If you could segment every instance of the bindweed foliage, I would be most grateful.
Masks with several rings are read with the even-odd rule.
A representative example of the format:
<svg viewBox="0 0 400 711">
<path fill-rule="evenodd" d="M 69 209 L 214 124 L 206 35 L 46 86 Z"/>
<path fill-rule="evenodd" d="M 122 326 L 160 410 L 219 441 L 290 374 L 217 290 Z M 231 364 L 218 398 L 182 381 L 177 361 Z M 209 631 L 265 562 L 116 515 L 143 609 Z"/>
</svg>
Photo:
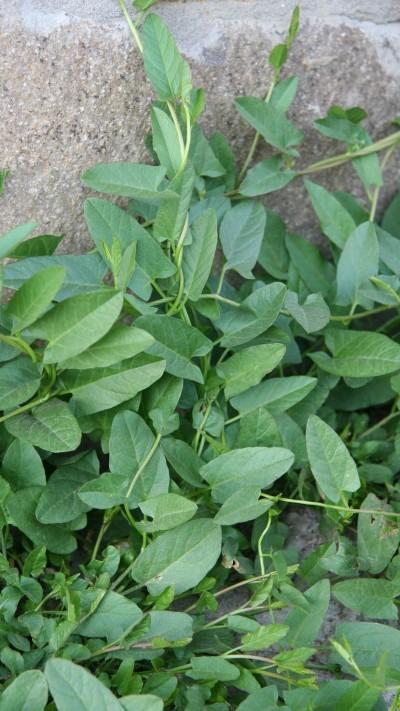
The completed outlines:
<svg viewBox="0 0 400 711">
<path fill-rule="evenodd" d="M 400 197 L 396 196 L 379 223 L 376 218 L 385 165 L 400 142 L 399 130 L 374 143 L 363 125 L 364 110 L 334 106 L 314 127 L 340 146 L 339 153 L 302 168 L 302 133 L 286 116 L 297 90 L 297 78 L 282 73 L 300 22 L 296 8 L 285 40 L 271 51 L 272 82 L 264 98 L 245 96 L 236 99 L 236 110 L 256 132 L 244 164 L 238 168 L 230 143 L 220 132 L 207 139 L 198 122 L 204 108 L 204 91 L 193 87 L 190 70 L 163 21 L 149 10 L 154 0 L 135 0 L 136 22 L 120 1 L 155 95 L 147 144 L 152 164 L 113 163 L 90 167 L 81 179 L 93 193 L 85 202 L 85 216 L 94 247 L 86 255 L 56 254 L 60 236 L 31 236 L 35 223 L 18 226 L 0 239 L 2 286 L 11 292 L 0 317 L 0 578 L 0 643 L 1 711 L 162 711 L 240 710 L 337 711 L 386 709 L 383 692 L 394 692 L 393 710 L 400 690 L 400 632 L 395 628 L 400 590 L 400 408 Z M 260 198 L 302 177 L 330 249 L 330 257 L 295 233 Z M 320 515 L 324 541 L 301 560 L 285 516 L 291 508 Z M 350 162 L 366 190 L 363 204 L 345 192 L 331 193 L 314 181 L 319 172 Z M 321 638 L 332 597 L 348 610 L 347 619 Z M 254 162 L 263 143 L 266 157 Z M 96 194 L 123 197 L 119 203 Z"/>
</svg>

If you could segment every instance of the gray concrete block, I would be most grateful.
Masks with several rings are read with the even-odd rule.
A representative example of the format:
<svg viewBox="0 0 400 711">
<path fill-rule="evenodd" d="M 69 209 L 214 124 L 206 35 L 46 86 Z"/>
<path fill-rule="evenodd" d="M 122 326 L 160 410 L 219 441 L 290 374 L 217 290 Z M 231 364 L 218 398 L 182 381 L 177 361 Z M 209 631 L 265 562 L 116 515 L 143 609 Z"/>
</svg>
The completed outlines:
<svg viewBox="0 0 400 711">
<path fill-rule="evenodd" d="M 119 160 L 136 161 L 146 160 L 143 138 L 147 128 L 151 90 L 144 75 L 140 59 L 120 15 L 117 0 L 20 0 L 11 5 L 8 0 L 0 0 L 0 166 L 12 171 L 1 200 L 0 234 L 20 222 L 36 218 L 42 230 L 66 234 L 65 249 L 87 245 L 88 237 L 81 212 L 85 191 L 78 180 L 82 170 L 98 162 Z M 399 113 L 400 39 L 400 5 L 398 0 L 338 0 L 333 4 L 327 0 L 302 0 L 302 28 L 286 71 L 300 75 L 300 90 L 290 115 L 306 133 L 302 162 L 303 166 L 333 151 L 333 145 L 312 130 L 312 121 L 323 114 L 331 104 L 362 105 L 369 111 L 369 128 L 378 137 L 390 131 L 390 120 Z M 206 86 L 208 104 L 202 123 L 208 134 L 217 128 L 228 134 L 241 158 L 245 153 L 253 135 L 232 107 L 236 94 L 262 94 L 269 81 L 267 54 L 272 45 L 282 37 L 295 1 L 249 0 L 165 0 L 156 6 L 172 29 L 181 48 L 190 61 L 196 85 Z M 277 195 L 268 196 L 268 205 L 278 208 L 292 229 L 317 238 L 318 231 L 300 181 Z M 317 178 L 332 189 L 345 186 L 358 192 L 358 181 L 349 167 Z M 399 162 L 392 161 L 387 187 L 380 203 L 382 207 L 398 188 Z M 268 147 L 261 147 L 260 156 L 268 154 Z"/>
</svg>

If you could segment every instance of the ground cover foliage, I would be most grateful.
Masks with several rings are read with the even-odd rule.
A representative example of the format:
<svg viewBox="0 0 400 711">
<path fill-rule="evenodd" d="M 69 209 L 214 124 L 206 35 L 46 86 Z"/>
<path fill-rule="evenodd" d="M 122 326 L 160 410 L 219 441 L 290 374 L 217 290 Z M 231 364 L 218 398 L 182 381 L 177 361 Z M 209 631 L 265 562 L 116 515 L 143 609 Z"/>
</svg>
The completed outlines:
<svg viewBox="0 0 400 711">
<path fill-rule="evenodd" d="M 55 255 L 61 237 L 50 235 L 31 237 L 35 224 L 20 225 L 0 239 L 0 258 L 12 257 L 2 268 L 2 285 L 13 293 L 1 309 L 0 332 L 0 578 L 0 710 L 121 711 L 201 710 L 382 711 L 385 690 L 399 696 L 400 632 L 395 627 L 400 586 L 399 524 L 400 390 L 400 196 L 395 196 L 380 222 L 375 219 L 384 168 L 400 141 L 398 130 L 374 143 L 363 125 L 365 111 L 334 106 L 314 127 L 326 137 L 329 157 L 305 167 L 300 157 L 303 135 L 286 116 L 297 89 L 297 79 L 282 72 L 300 21 L 296 8 L 285 40 L 268 55 L 273 79 L 265 97 L 241 96 L 234 102 L 244 121 L 257 131 L 243 167 L 238 167 L 227 139 L 219 132 L 207 139 L 197 122 L 204 108 L 204 90 L 192 88 L 191 72 L 163 21 L 149 10 L 153 0 L 135 0 L 136 25 L 120 0 L 156 98 L 151 108 L 150 164 L 117 163 L 93 166 L 81 178 L 93 192 L 84 205 L 94 249 L 83 255 Z M 330 257 L 285 226 L 284 217 L 265 207 L 261 197 L 302 178 L 328 244 Z M 319 508 L 325 541 L 301 561 L 294 545 L 287 545 L 286 513 L 292 507 Z M 366 191 L 363 205 L 345 192 L 330 193 L 318 184 L 318 172 L 350 161 Z M 331 599 L 338 601 L 356 618 L 338 625 L 330 642 L 318 639 Z M 247 591 L 245 602 L 227 612 L 230 591 Z M 123 207 L 95 192 L 126 198 Z M 264 159 L 253 158 L 265 142 Z"/>
</svg>

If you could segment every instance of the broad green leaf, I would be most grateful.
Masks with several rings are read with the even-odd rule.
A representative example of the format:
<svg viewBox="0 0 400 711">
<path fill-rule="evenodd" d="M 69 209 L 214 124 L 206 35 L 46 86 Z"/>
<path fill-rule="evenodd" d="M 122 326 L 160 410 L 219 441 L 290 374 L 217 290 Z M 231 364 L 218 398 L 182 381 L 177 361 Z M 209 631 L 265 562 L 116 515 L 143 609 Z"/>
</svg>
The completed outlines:
<svg viewBox="0 0 400 711">
<path fill-rule="evenodd" d="M 181 478 L 192 486 L 197 487 L 201 487 L 203 483 L 199 473 L 200 468 L 203 462 L 192 447 L 184 441 L 173 438 L 162 439 L 162 448 L 169 463 Z"/>
<path fill-rule="evenodd" d="M 87 170 L 82 176 L 83 183 L 88 187 L 103 193 L 136 198 L 141 199 L 152 198 L 163 195 L 158 190 L 163 179 L 165 177 L 166 169 L 162 167 L 120 162 L 106 164 L 99 164 Z"/>
<path fill-rule="evenodd" d="M 37 391 L 39 387 L 41 379 L 41 372 L 38 364 L 33 362 L 29 357 L 22 355 L 16 359 L 8 362 L 0 367 L 0 410 L 5 410 L 14 408 L 32 398 Z"/>
<path fill-rule="evenodd" d="M 85 484 L 81 487 L 78 493 L 79 498 L 90 508 L 104 510 L 127 502 L 127 493 L 129 488 L 130 482 L 126 476 L 117 474 L 112 474 L 107 472 Z"/>
<path fill-rule="evenodd" d="M 391 513 L 392 509 L 389 505 L 377 498 L 374 493 L 369 493 L 360 507 L 367 512 L 359 513 L 357 528 L 357 542 L 359 566 L 362 571 L 366 571 L 373 575 L 380 573 L 385 569 L 396 552 L 400 541 L 400 533 L 398 520 L 385 515 L 367 513 L 369 511 L 381 511 L 385 514 Z"/>
<path fill-rule="evenodd" d="M 388 337 L 382 334 L 368 331 L 355 331 L 336 329 L 329 332 L 326 337 L 326 343 L 333 357 L 329 357 L 326 353 L 320 353 L 310 354 L 310 356 L 322 370 L 339 376 L 359 378 L 380 376 L 394 372 L 400 368 L 400 346 Z"/>
<path fill-rule="evenodd" d="M 272 414 L 284 412 L 306 397 L 317 384 L 317 379 L 307 376 L 289 376 L 282 378 L 271 378 L 237 396 L 231 398 L 231 404 L 241 415 L 246 414 L 261 407 L 266 407 Z"/>
<path fill-rule="evenodd" d="M 228 191 L 234 189 L 236 182 L 236 161 L 232 146 L 223 133 L 217 131 L 211 136 L 210 145 L 217 159 L 225 170 L 225 174 L 223 178 L 223 181 Z"/>
<path fill-rule="evenodd" d="M 299 78 L 296 76 L 289 76 L 277 83 L 274 88 L 269 102 L 278 110 L 282 112 L 286 112 L 294 100 L 297 91 Z"/>
<path fill-rule="evenodd" d="M 363 669 L 374 670 L 378 668 L 383 658 L 386 670 L 398 670 L 400 663 L 400 631 L 384 624 L 369 622 L 345 622 L 340 624 L 336 627 L 335 634 L 335 639 L 340 643 L 348 643 L 357 664 Z M 343 666 L 348 670 L 348 666 L 339 658 Z M 339 659 L 335 654 L 335 660 Z"/>
<path fill-rule="evenodd" d="M 385 212 L 382 223 L 382 228 L 389 233 L 395 237 L 400 239 L 400 228 L 399 224 L 400 214 L 400 193 L 397 193 L 392 200 Z"/>
<path fill-rule="evenodd" d="M 282 445 L 282 438 L 275 419 L 266 408 L 261 407 L 244 416 L 240 420 L 240 424 L 239 431 L 235 439 L 235 448 L 240 448 L 248 446 L 278 446 Z"/>
<path fill-rule="evenodd" d="M 329 395 L 333 392 L 337 392 L 336 387 L 339 381 L 339 377 L 324 373 L 318 373 L 318 381 L 315 388 L 301 401 L 299 403 L 289 410 L 288 414 L 295 419 L 300 426 L 305 426 L 310 415 L 317 413 L 320 408 L 326 401 Z"/>
<path fill-rule="evenodd" d="M 179 169 L 181 161 L 181 152 L 176 129 L 172 120 L 166 112 L 154 105 L 151 110 L 152 136 L 153 147 L 162 166 L 166 168 L 168 177 L 173 178 L 177 173 Z"/>
<path fill-rule="evenodd" d="M 32 222 L 18 226 L 0 237 L 0 259 L 3 259 L 11 254 L 15 249 L 36 227 L 36 223 Z"/>
<path fill-rule="evenodd" d="M 248 486 L 253 486 L 261 489 L 269 486 L 276 480 L 286 473 L 293 463 L 294 457 L 291 451 L 284 448 L 276 447 L 246 447 L 228 452 L 217 457 L 201 468 L 200 473 L 212 488 L 212 495 L 215 501 L 222 503 L 235 492 L 242 488 L 244 483 Z"/>
<path fill-rule="evenodd" d="M 316 415 L 312 415 L 308 420 L 306 433 L 307 451 L 312 473 L 320 489 L 327 498 L 336 503 L 340 502 L 344 492 L 355 492 L 361 487 L 356 465 L 346 446 L 338 434 L 326 423 Z"/>
<path fill-rule="evenodd" d="M 320 581 L 305 591 L 304 596 L 308 604 L 308 609 L 304 609 L 297 607 L 290 611 L 285 620 L 285 624 L 290 628 L 284 640 L 290 645 L 297 646 L 302 646 L 312 644 L 317 636 L 326 614 L 328 608 L 330 597 L 330 585 L 328 580 L 325 579 Z"/>
<path fill-rule="evenodd" d="M 220 163 L 211 147 L 210 143 L 206 138 L 200 127 L 196 124 L 192 129 L 189 157 L 195 172 L 198 177 L 209 177 L 216 178 L 224 175 L 225 171 L 224 166 Z"/>
<path fill-rule="evenodd" d="M 172 493 L 166 493 L 145 500 L 140 503 L 139 507 L 144 514 L 152 518 L 151 530 L 158 531 L 163 531 L 175 528 L 189 520 L 193 517 L 197 510 L 197 505 L 185 497 Z"/>
<path fill-rule="evenodd" d="M 386 711 L 386 705 L 383 700 L 379 690 L 369 686 L 364 681 L 357 681 L 350 686 L 344 693 L 339 696 L 338 703 L 338 707 L 346 711 Z M 318 706 L 317 711 L 331 711 L 325 707 Z M 379 701 L 382 703 L 377 703 Z"/>
<path fill-rule="evenodd" d="M 139 622 L 143 618 L 143 613 L 137 605 L 126 597 L 110 590 L 107 593 L 91 615 L 80 624 L 76 632 L 84 637 L 93 638 L 106 638 L 108 643 L 118 640 Z"/>
<path fill-rule="evenodd" d="M 97 477 L 98 472 L 93 470 L 90 466 L 89 462 L 85 462 L 86 457 L 75 463 L 65 465 L 55 470 L 49 479 L 41 494 L 36 511 L 36 516 L 39 521 L 44 524 L 53 523 L 65 523 L 73 520 L 83 513 L 87 512 L 89 508 L 78 496 L 78 491 L 83 484 Z"/>
<path fill-rule="evenodd" d="M 239 677 L 240 671 L 235 665 L 222 657 L 214 656 L 197 656 L 190 659 L 191 669 L 189 676 L 197 680 L 218 680 L 224 682 L 228 682 L 236 679 Z"/>
<path fill-rule="evenodd" d="M 191 226 L 192 243 L 185 247 L 183 255 L 182 267 L 184 279 L 184 289 L 188 298 L 193 301 L 197 301 L 201 295 L 209 277 L 213 265 L 218 238 L 216 213 L 213 209 L 208 209 L 199 215 L 194 221 Z"/>
<path fill-rule="evenodd" d="M 2 693 L 0 699 L 0 711 L 44 711 L 48 698 L 48 689 L 46 680 L 42 672 L 38 670 L 29 670 L 20 674 Z"/>
<path fill-rule="evenodd" d="M 276 321 L 284 301 L 286 290 L 285 286 L 278 281 L 255 290 L 252 294 L 243 301 L 239 308 L 229 306 L 223 308 L 223 316 L 216 324 L 224 333 L 221 343 L 223 347 L 232 348 L 252 340 L 265 331 Z"/>
<path fill-rule="evenodd" d="M 311 199 L 313 207 L 319 219 L 323 233 L 336 245 L 340 248 L 343 248 L 349 236 L 355 230 L 356 225 L 352 217 L 342 205 L 331 193 L 321 186 L 306 179 L 305 184 Z"/>
<path fill-rule="evenodd" d="M 63 285 L 57 295 L 58 300 L 64 299 L 77 294 L 91 292 L 104 286 L 103 281 L 107 271 L 107 267 L 99 254 L 92 253 L 80 255 L 56 255 L 23 259 L 6 265 L 4 269 L 5 285 L 11 288 L 19 288 L 28 279 L 41 270 L 51 266 L 60 266 L 65 268 L 65 276 Z"/>
<path fill-rule="evenodd" d="M 321 330 L 329 323 L 330 317 L 330 311 L 321 294 L 309 294 L 301 305 L 297 293 L 292 291 L 288 291 L 285 300 L 285 307 L 293 318 L 302 326 L 307 333 L 312 333 Z"/>
<path fill-rule="evenodd" d="M 125 696 L 119 699 L 120 704 L 125 711 L 163 711 L 164 706 L 162 699 L 157 696 L 149 694 L 142 694 L 138 695 L 134 694 L 134 695 Z"/>
<path fill-rule="evenodd" d="M 280 111 L 270 103 L 266 103 L 262 100 L 258 98 L 249 96 L 236 98 L 235 104 L 237 109 L 242 116 L 254 129 L 260 133 L 267 142 L 279 150 L 290 155 L 298 156 L 298 152 L 293 148 L 303 141 L 303 133 L 296 128 L 293 124 L 289 122 L 284 113 Z"/>
<path fill-rule="evenodd" d="M 247 197 L 253 197 L 273 192 L 286 186 L 297 175 L 294 171 L 284 169 L 283 161 L 278 157 L 272 157 L 262 161 L 249 170 L 239 188 L 240 193 Z"/>
<path fill-rule="evenodd" d="M 343 581 L 335 584 L 332 590 L 334 595 L 339 602 L 345 606 L 360 613 L 365 616 L 377 619 L 382 619 L 397 620 L 398 616 L 398 610 L 392 599 L 400 594 L 400 583 L 397 583 L 381 579 L 361 578 L 356 578 Z"/>
<path fill-rule="evenodd" d="M 15 526 L 33 542 L 35 546 L 43 546 L 51 552 L 65 555 L 70 553 L 76 549 L 76 542 L 74 537 L 66 529 L 65 525 L 45 525 L 40 523 L 37 519 L 35 513 L 36 509 L 43 487 L 31 486 L 20 490 L 10 495 L 7 499 L 6 505 L 9 515 L 11 523 Z"/>
<path fill-rule="evenodd" d="M 379 254 L 378 241 L 374 224 L 369 221 L 358 226 L 350 235 L 347 240 L 340 257 L 337 268 L 337 288 L 336 303 L 342 305 L 351 305 L 359 301 L 359 289 L 371 276 L 375 276 L 378 272 Z"/>
<path fill-rule="evenodd" d="M 13 320 L 13 333 L 23 330 L 35 322 L 38 317 L 43 313 L 50 304 L 61 287 L 65 277 L 65 269 L 60 266 L 54 266 L 39 271 L 24 283 L 13 296 L 8 305 L 7 314 L 11 316 Z"/>
<path fill-rule="evenodd" d="M 125 211 L 110 202 L 96 198 L 89 198 L 85 203 L 85 216 L 91 236 L 99 251 L 102 252 L 104 242 L 111 250 L 113 242 L 116 238 L 120 241 L 122 249 L 127 249 L 132 243 L 136 243 L 136 257 L 137 267 L 130 284 L 135 287 L 139 279 L 143 279 L 147 282 L 155 278 L 167 278 L 175 273 L 175 267 L 164 253 L 160 246 L 147 230 Z"/>
<path fill-rule="evenodd" d="M 215 522 L 221 525 L 232 525 L 252 520 L 262 515 L 272 506 L 272 502 L 259 499 L 260 493 L 260 488 L 256 486 L 243 486 L 226 499 L 214 518 Z"/>
<path fill-rule="evenodd" d="M 217 367 L 217 373 L 224 381 L 225 397 L 229 399 L 253 386 L 257 385 L 267 373 L 271 372 L 279 363 L 282 359 L 285 353 L 285 346 L 278 344 L 262 344 L 244 349 L 236 353 Z"/>
<path fill-rule="evenodd" d="M 83 371 L 88 375 L 88 381 L 79 382 L 79 370 L 76 382 L 70 381 L 67 388 L 73 395 L 71 402 L 78 416 L 87 415 L 103 411 L 117 406 L 136 396 L 140 392 L 151 385 L 163 375 L 165 368 L 165 361 L 159 360 L 153 362 L 144 360 L 139 355 L 138 359 L 129 359 L 116 366 L 114 371 L 108 368 Z"/>
<path fill-rule="evenodd" d="M 123 297 L 121 293 L 110 290 L 103 290 L 69 298 L 55 306 L 34 325 L 34 335 L 48 341 L 44 354 L 44 363 L 54 363 L 66 360 L 82 352 L 105 335 L 119 316 L 122 307 Z"/>
<path fill-rule="evenodd" d="M 267 687 L 264 687 L 250 693 L 248 697 L 237 706 L 238 711 L 259 711 L 263 708 L 263 711 L 278 711 L 277 701 L 278 699 L 277 687 L 268 685 Z M 287 707 L 283 706 L 281 711 L 287 711 Z"/>
<path fill-rule="evenodd" d="M 286 228 L 284 223 L 279 215 L 271 210 L 266 209 L 267 218 L 263 241 L 261 247 L 258 258 L 259 263 L 267 273 L 277 279 L 287 279 L 289 264 L 289 258 L 285 243 L 286 232 Z"/>
<path fill-rule="evenodd" d="M 136 480 L 129 499 L 129 505 L 132 509 L 140 502 L 167 492 L 169 480 L 168 468 L 161 447 L 157 448 L 144 468 L 143 464 L 153 447 L 156 439 L 149 427 L 138 414 L 130 411 L 124 411 L 117 414 L 112 423 L 109 447 L 110 453 L 110 470 L 112 474 L 125 476 L 131 482 Z"/>
<path fill-rule="evenodd" d="M 9 432 L 16 437 L 26 441 L 37 447 L 49 452 L 62 452 L 73 451 L 79 446 L 81 439 L 81 432 L 77 421 L 66 403 L 58 399 L 55 398 L 33 408 L 30 414 L 23 413 L 7 420 L 6 427 Z"/>
<path fill-rule="evenodd" d="M 183 640 L 190 640 L 193 636 L 193 619 L 189 614 L 185 613 L 168 610 L 160 610 L 154 609 L 149 612 L 150 626 L 142 638 L 143 641 L 152 640 L 156 638 L 160 638 L 172 642 Z"/>
<path fill-rule="evenodd" d="M 18 245 L 8 256 L 13 259 L 18 259 L 30 257 L 40 257 L 50 255 L 52 255 L 63 239 L 63 235 L 39 235 L 39 236 L 26 240 Z"/>
<path fill-rule="evenodd" d="M 180 423 L 179 414 L 175 412 L 182 394 L 183 380 L 166 374 L 144 393 L 144 398 L 145 406 L 153 425 L 155 431 L 165 436 L 178 429 Z"/>
<path fill-rule="evenodd" d="M 332 291 L 332 289 L 335 272 L 333 265 L 325 259 L 319 249 L 305 239 L 296 235 L 290 234 L 286 234 L 285 239 L 285 243 L 293 265 L 304 283 L 311 292 L 320 293 L 325 297 L 329 297 Z"/>
<path fill-rule="evenodd" d="M 274 414 L 274 419 L 279 430 L 282 445 L 291 450 L 295 456 L 295 465 L 300 468 L 301 467 L 307 466 L 307 458 L 305 436 L 299 424 L 290 416 L 285 412 Z"/>
<path fill-rule="evenodd" d="M 249 201 L 245 201 L 238 204 L 225 213 L 220 228 L 220 240 L 226 260 L 225 269 L 233 269 L 245 278 L 253 279 L 252 271 L 257 261 L 263 238 L 266 222 L 266 215 L 264 207 L 260 203 Z"/>
<path fill-rule="evenodd" d="M 289 629 L 287 625 L 279 624 L 269 624 L 260 626 L 256 631 L 248 633 L 242 638 L 241 648 L 245 651 L 251 651 L 265 649 L 275 644 L 283 638 L 285 637 Z"/>
<path fill-rule="evenodd" d="M 52 696 L 59 711 L 93 711 L 122 711 L 123 707 L 109 689 L 84 668 L 66 659 L 53 658 L 46 662 L 45 674 Z"/>
<path fill-rule="evenodd" d="M 393 236 L 388 232 L 378 227 L 376 227 L 379 245 L 379 257 L 382 263 L 398 277 L 400 274 L 400 239 Z"/>
<path fill-rule="evenodd" d="M 11 442 L 4 455 L 2 466 L 1 475 L 10 485 L 12 490 L 15 491 L 31 486 L 45 486 L 46 482 L 46 477 L 44 467 L 41 458 L 33 446 L 29 443 L 20 439 L 16 439 Z"/>
<path fill-rule="evenodd" d="M 140 329 L 131 326 L 129 327 L 121 324 L 117 324 L 102 338 L 90 347 L 81 353 L 68 359 L 63 362 L 63 368 L 68 369 L 76 369 L 81 370 L 93 368 L 101 368 L 112 365 L 125 359 L 130 358 L 146 350 L 152 344 L 154 340 L 151 335 Z"/>
<path fill-rule="evenodd" d="M 191 88 L 191 77 L 189 67 L 178 52 L 174 39 L 165 24 L 160 17 L 154 14 L 149 14 L 146 19 L 143 27 L 144 63 L 146 74 L 153 86 L 159 98 L 163 101 L 168 101 L 180 98 L 187 98 Z"/>
<path fill-rule="evenodd" d="M 174 375 L 201 383 L 203 382 L 203 377 L 199 367 L 191 362 L 192 357 L 205 355 L 211 350 L 212 344 L 198 329 L 185 323 L 179 319 L 164 315 L 142 316 L 135 321 L 136 325 L 148 332 L 155 338 L 155 342 L 147 351 L 154 355 L 166 360 L 166 371 Z"/>
<path fill-rule="evenodd" d="M 196 177 L 190 161 L 183 172 L 171 181 L 170 187 L 174 194 L 169 198 L 162 201 L 156 213 L 153 230 L 155 238 L 160 242 L 169 240 L 174 243 L 178 241 L 184 229 L 191 200 L 195 179 Z"/>
<path fill-rule="evenodd" d="M 141 553 L 135 561 L 132 570 L 132 577 L 136 582 L 146 585 L 151 595 L 158 595 L 169 586 L 173 587 L 176 595 L 186 591 L 198 584 L 215 564 L 220 554 L 221 544 L 221 528 L 211 520 L 202 518 L 184 524 L 160 535 Z"/>
</svg>

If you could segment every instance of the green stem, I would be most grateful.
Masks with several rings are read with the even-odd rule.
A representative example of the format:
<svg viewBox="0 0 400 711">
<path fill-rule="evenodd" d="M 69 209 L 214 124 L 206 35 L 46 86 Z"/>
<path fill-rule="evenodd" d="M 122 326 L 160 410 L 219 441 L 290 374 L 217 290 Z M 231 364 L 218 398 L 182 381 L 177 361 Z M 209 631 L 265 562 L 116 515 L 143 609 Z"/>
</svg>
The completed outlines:
<svg viewBox="0 0 400 711">
<path fill-rule="evenodd" d="M 270 514 L 267 514 L 267 523 L 258 540 L 257 547 L 258 554 L 259 558 L 261 574 L 265 576 L 264 554 L 262 550 L 262 545 L 263 541 L 271 526 L 272 518 Z"/>
<path fill-rule="evenodd" d="M 241 304 L 230 299 L 226 298 L 222 296 L 218 293 L 213 293 L 215 294 L 202 294 L 199 298 L 200 300 L 207 299 L 212 299 L 220 301 L 234 307 L 239 308 L 240 308 Z"/>
<path fill-rule="evenodd" d="M 394 305 L 384 305 L 367 311 L 356 313 L 350 313 L 346 315 L 340 316 L 331 316 L 330 319 L 332 321 L 336 321 L 345 322 L 358 319 L 366 318 L 370 316 L 390 310 L 392 310 L 397 307 Z"/>
<path fill-rule="evenodd" d="M 153 456 L 157 448 L 162 437 L 162 435 L 158 433 L 155 439 L 153 444 L 143 461 L 139 467 L 130 484 L 125 498 L 129 499 L 133 489 L 140 476 L 149 462 Z"/>
<path fill-rule="evenodd" d="M 111 523 L 113 517 L 119 507 L 105 512 L 103 517 L 103 521 L 101 526 L 91 555 L 90 562 L 93 562 L 96 558 L 103 538 Z"/>
<path fill-rule="evenodd" d="M 274 496 L 261 493 L 261 496 L 275 503 L 281 502 L 314 507 L 333 510 L 340 511 L 350 514 L 363 514 L 378 515 L 390 517 L 400 518 L 400 513 L 381 510 L 361 509 L 348 507 L 320 502 L 318 502 L 307 500 L 303 500 L 288 498 L 280 496 Z"/>
<path fill-rule="evenodd" d="M 125 0 L 119 0 L 119 4 L 127 22 L 129 28 L 132 34 L 138 48 L 141 54 L 143 54 L 143 45 L 136 27 L 131 18 L 127 9 L 126 5 Z"/>
<path fill-rule="evenodd" d="M 13 347 L 21 351 L 29 356 L 32 360 L 32 361 L 36 363 L 38 359 L 36 354 L 30 346 L 22 339 L 16 336 L 7 336 L 3 334 L 0 334 L 0 340 Z"/>
<path fill-rule="evenodd" d="M 355 158 L 375 153 L 386 148 L 390 148 L 400 143 L 400 131 L 398 131 L 362 149 L 356 151 L 339 154 L 315 163 L 300 171 L 298 171 L 297 176 L 302 176 L 321 171 L 333 168 Z"/>
<path fill-rule="evenodd" d="M 0 423 L 1 423 L 13 417 L 23 413 L 49 400 L 51 396 L 49 392 L 46 395 L 30 402 L 1 417 L 0 418 Z"/>
<path fill-rule="evenodd" d="M 185 152 L 185 144 L 183 138 L 182 132 L 180 127 L 178 118 L 175 109 L 173 105 L 169 100 L 167 104 L 174 124 L 178 139 L 180 150 L 182 160 L 182 164 L 183 163 Z M 180 168 L 178 172 L 180 172 Z"/>
<path fill-rule="evenodd" d="M 372 426 L 368 429 L 363 432 L 358 439 L 362 439 L 368 436 L 373 432 L 378 429 L 382 427 L 392 420 L 400 415 L 400 409 L 399 411 L 393 412 L 388 415 Z"/>
</svg>

